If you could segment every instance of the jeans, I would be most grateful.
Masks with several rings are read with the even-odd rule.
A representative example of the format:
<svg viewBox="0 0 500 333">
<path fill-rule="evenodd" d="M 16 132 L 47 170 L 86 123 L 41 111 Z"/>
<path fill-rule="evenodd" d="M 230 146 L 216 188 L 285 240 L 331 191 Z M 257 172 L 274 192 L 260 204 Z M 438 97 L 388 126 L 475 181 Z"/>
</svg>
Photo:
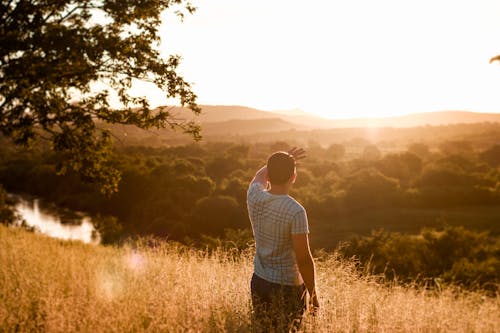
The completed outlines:
<svg viewBox="0 0 500 333">
<path fill-rule="evenodd" d="M 261 332 L 285 332 L 297 330 L 300 328 L 302 317 L 306 309 L 306 289 L 304 284 L 296 286 L 290 286 L 273 283 L 263 279 L 253 274 L 251 282 L 251 291 L 253 311 L 253 321 L 254 331 Z"/>
</svg>

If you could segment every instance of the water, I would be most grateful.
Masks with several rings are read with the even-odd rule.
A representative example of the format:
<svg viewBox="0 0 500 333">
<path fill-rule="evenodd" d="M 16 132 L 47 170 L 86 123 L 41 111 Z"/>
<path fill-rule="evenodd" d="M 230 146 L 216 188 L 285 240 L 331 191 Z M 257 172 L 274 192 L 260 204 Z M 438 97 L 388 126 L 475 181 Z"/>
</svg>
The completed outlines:
<svg viewBox="0 0 500 333">
<path fill-rule="evenodd" d="M 34 228 L 36 232 L 42 233 L 52 237 L 70 240 L 79 240 L 85 243 L 91 243 L 95 244 L 99 243 L 99 236 L 93 225 L 90 217 L 51 205 L 44 204 L 39 199 L 16 195 L 10 195 L 15 201 L 14 208 L 27 225 Z"/>
</svg>

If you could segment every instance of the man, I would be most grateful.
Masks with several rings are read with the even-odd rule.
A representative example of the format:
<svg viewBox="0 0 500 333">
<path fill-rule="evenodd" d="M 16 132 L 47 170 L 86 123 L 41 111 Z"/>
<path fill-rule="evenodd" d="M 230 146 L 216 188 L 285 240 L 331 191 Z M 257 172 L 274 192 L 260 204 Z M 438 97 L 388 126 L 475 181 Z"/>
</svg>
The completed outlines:
<svg viewBox="0 0 500 333">
<path fill-rule="evenodd" d="M 299 203 L 288 194 L 297 177 L 296 168 L 296 161 L 305 157 L 305 150 L 294 148 L 289 152 L 276 152 L 269 157 L 267 164 L 257 172 L 249 187 L 247 195 L 247 205 L 256 245 L 256 251 L 254 261 L 254 272 L 251 283 L 252 304 L 258 325 L 273 326 L 278 329 L 285 325 L 297 328 L 306 309 L 306 289 L 315 313 L 319 307 L 315 284 L 315 268 L 309 246 L 308 234 L 309 232 L 306 211 Z"/>
</svg>

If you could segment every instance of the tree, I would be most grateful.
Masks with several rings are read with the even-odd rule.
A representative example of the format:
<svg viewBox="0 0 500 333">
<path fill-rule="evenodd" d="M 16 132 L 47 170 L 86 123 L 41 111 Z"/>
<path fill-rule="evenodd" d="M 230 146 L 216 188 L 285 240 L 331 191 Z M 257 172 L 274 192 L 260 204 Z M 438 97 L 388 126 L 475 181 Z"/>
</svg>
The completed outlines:
<svg viewBox="0 0 500 333">
<path fill-rule="evenodd" d="M 101 190 L 106 193 L 116 192 L 120 174 L 112 165 L 112 140 L 110 132 L 102 127 L 103 123 L 113 123 L 135 125 L 143 129 L 168 127 L 181 130 L 191 135 L 196 139 L 200 139 L 199 127 L 193 122 L 180 119 L 165 107 L 152 109 L 146 97 L 133 97 L 128 91 L 135 79 L 150 82 L 165 91 L 167 98 L 175 99 L 183 107 L 187 107 L 197 115 L 201 110 L 196 103 L 196 96 L 187 82 L 176 71 L 181 58 L 177 54 L 166 59 L 160 58 L 158 28 L 161 20 L 160 16 L 166 9 L 177 10 L 179 17 L 196 10 L 187 0 L 0 0 L 0 108 L 0 131 L 18 144 L 28 145 L 36 138 L 48 139 L 53 149 L 64 156 L 58 167 L 58 172 L 63 173 L 68 169 L 77 170 L 84 180 L 102 185 Z M 111 106 L 110 97 L 115 92 L 123 107 L 116 109 Z M 96 83 L 104 84 L 107 88 L 96 90 Z"/>
<path fill-rule="evenodd" d="M 364 147 L 361 158 L 366 161 L 375 161 L 380 159 L 382 155 L 382 154 L 377 146 L 373 144 L 371 144 Z"/>
<path fill-rule="evenodd" d="M 464 140 L 454 140 L 452 141 L 446 141 L 440 144 L 439 147 L 440 151 L 446 155 L 460 154 L 463 155 L 471 155 L 474 151 L 474 149 L 472 143 Z"/>
<path fill-rule="evenodd" d="M 7 194 L 3 188 L 4 187 L 0 186 L 0 224 L 10 225 L 16 221 L 16 215 L 12 208 L 8 205 L 8 201 Z"/>
<path fill-rule="evenodd" d="M 207 196 L 197 201 L 193 209 L 193 215 L 191 221 L 190 230 L 195 233 L 201 233 L 215 235 L 219 235 L 223 233 L 224 229 L 238 229 L 248 226 L 248 222 L 246 218 L 245 210 L 241 208 L 236 199 L 228 196 L 214 195 L 216 196 Z"/>
<path fill-rule="evenodd" d="M 401 185 L 408 186 L 411 180 L 419 175 L 421 171 L 422 167 L 422 162 L 420 158 L 416 155 L 412 153 L 407 151 L 407 152 L 395 154 L 389 154 L 380 159 L 376 164 L 376 168 L 383 174 L 388 177 L 395 178 L 399 180 Z"/>
<path fill-rule="evenodd" d="M 422 159 L 426 159 L 429 157 L 430 153 L 429 147 L 425 144 L 416 142 L 418 143 L 413 143 L 409 145 L 407 149 L 407 151 L 416 155 Z"/>
<path fill-rule="evenodd" d="M 398 198 L 400 194 L 400 188 L 399 181 L 395 179 L 387 177 L 375 169 L 367 168 L 358 171 L 352 174 L 340 181 L 337 187 L 340 193 L 343 193 L 344 201 L 349 208 L 354 209 L 361 209 L 377 207 L 392 206 L 397 205 Z"/>
<path fill-rule="evenodd" d="M 340 144 L 332 144 L 327 148 L 326 152 L 328 156 L 329 157 L 335 160 L 339 160 L 343 158 L 345 156 L 346 150 L 344 146 Z"/>
<path fill-rule="evenodd" d="M 480 153 L 479 157 L 480 156 L 481 160 L 485 161 L 489 164 L 494 167 L 496 167 L 500 166 L 500 145 L 498 144 L 497 144 Z"/>
</svg>

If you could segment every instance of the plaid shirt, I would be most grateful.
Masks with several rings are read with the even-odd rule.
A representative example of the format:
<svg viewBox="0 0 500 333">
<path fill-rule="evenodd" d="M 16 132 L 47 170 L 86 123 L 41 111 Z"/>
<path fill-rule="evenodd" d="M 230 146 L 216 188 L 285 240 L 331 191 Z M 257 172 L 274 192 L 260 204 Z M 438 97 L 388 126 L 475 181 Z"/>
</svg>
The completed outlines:
<svg viewBox="0 0 500 333">
<path fill-rule="evenodd" d="M 308 233 L 308 222 L 305 209 L 294 199 L 288 195 L 277 195 L 269 193 L 261 183 L 253 182 L 250 186 L 247 193 L 247 205 L 256 245 L 256 251 L 254 261 L 254 273 L 267 281 L 284 285 L 298 285 L 303 283 L 296 261 L 292 243 L 291 235 Z"/>
</svg>

